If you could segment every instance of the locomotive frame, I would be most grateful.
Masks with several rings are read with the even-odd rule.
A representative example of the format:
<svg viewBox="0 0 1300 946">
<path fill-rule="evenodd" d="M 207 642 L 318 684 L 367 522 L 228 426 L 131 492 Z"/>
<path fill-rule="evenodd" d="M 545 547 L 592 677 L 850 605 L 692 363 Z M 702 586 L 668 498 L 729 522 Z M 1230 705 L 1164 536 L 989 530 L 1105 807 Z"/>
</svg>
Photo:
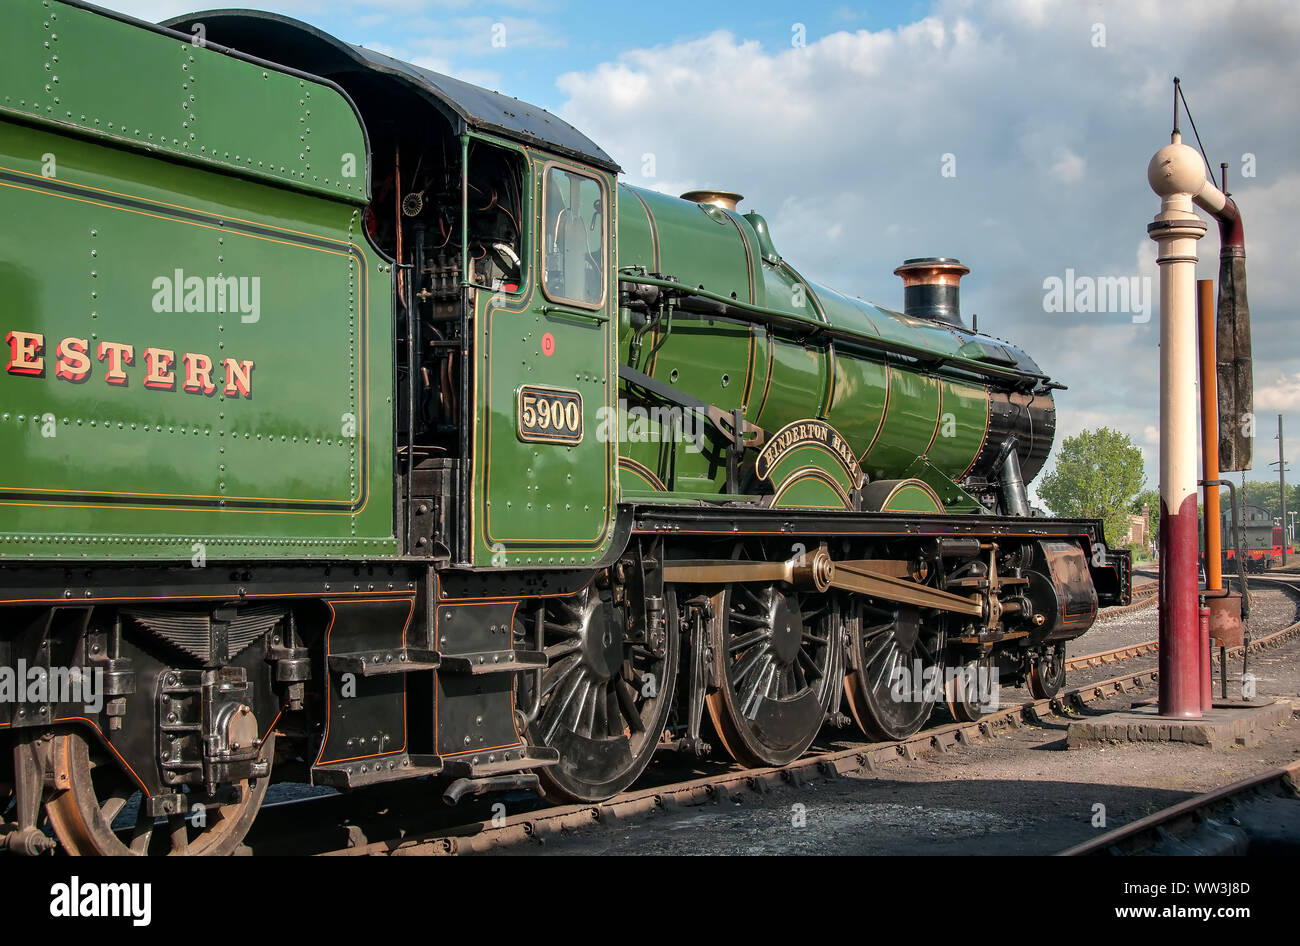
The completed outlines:
<svg viewBox="0 0 1300 946">
<path fill-rule="evenodd" d="M 53 239 L 90 248 L 93 312 L 136 341 L 150 385 L 131 386 L 124 347 L 112 363 L 52 304 L 61 270 L 10 237 L 0 257 L 32 261 L 38 279 L 12 335 L 4 395 L 20 398 L 0 470 L 29 484 L 0 498 L 14 517 L 0 540 L 0 668 L 35 667 L 49 681 L 64 667 L 102 680 L 102 707 L 48 693 L 0 703 L 0 845 L 31 854 L 49 848 L 41 811 L 70 853 L 229 853 L 237 849 L 273 778 L 351 789 L 401 778 L 436 777 L 448 798 L 526 787 L 568 800 L 600 800 L 628 787 L 659 749 L 704 754 L 712 737 L 744 765 L 780 765 L 799 757 L 826 721 L 854 721 L 871 738 L 901 738 L 921 727 L 938 701 L 967 720 L 982 712 L 981 673 L 1049 695 L 1064 681 L 1064 643 L 1089 627 L 1100 605 L 1129 601 L 1128 553 L 1107 549 L 1100 522 L 1031 516 L 1023 491 L 1051 448 L 1053 384 L 1020 349 L 963 327 L 951 284 L 920 285 L 939 318 L 872 307 L 809 283 L 776 252 L 765 220 L 717 201 L 676 200 L 616 183 L 617 164 L 580 133 L 538 109 L 340 42 L 292 19 L 247 11 L 216 11 L 151 27 L 81 3 L 19 4 L 3 80 L 16 86 L 48 71 L 51 34 L 65 44 L 62 87 L 0 105 L 0 198 L 40 216 Z M 227 392 L 199 374 L 194 328 L 171 329 L 143 354 L 150 322 L 125 303 L 141 273 L 205 272 L 186 240 L 158 222 L 198 229 L 223 264 L 264 267 L 262 301 L 290 319 L 222 320 L 213 344 L 258 351 Z M 159 83 L 179 80 L 188 97 L 179 116 L 132 87 L 116 128 L 93 81 L 111 44 Z M 211 438 L 224 446 L 199 460 L 129 461 L 140 436 Z M 93 384 L 116 364 L 129 381 L 89 408 L 76 401 L 81 354 Z M 646 442 L 599 435 L 600 423 L 661 409 Z M 344 386 L 300 379 L 305 338 Z M 335 176 L 315 163 L 322 152 L 363 157 L 359 177 Z M 106 481 L 50 501 L 50 474 Z M 240 91 L 263 100 L 262 119 L 241 128 Z M 962 418 L 959 436 L 940 441 L 945 403 Z M 36 169 L 48 149 L 66 169 L 50 179 Z M 48 414 L 59 452 L 34 439 Z M 352 433 L 325 433 L 334 414 L 352 418 Z M 319 267 L 298 261 L 309 250 L 330 255 Z"/>
</svg>

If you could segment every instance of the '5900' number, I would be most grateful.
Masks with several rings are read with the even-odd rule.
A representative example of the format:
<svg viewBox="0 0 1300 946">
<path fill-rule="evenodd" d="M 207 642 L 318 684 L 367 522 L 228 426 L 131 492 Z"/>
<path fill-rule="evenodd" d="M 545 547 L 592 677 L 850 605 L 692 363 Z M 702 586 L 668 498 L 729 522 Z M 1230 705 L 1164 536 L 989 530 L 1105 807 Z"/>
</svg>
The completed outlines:
<svg viewBox="0 0 1300 946">
<path fill-rule="evenodd" d="M 579 444 L 583 436 L 582 397 L 578 391 L 530 385 L 523 385 L 518 392 L 518 435 L 521 440 L 571 444 Z"/>
</svg>

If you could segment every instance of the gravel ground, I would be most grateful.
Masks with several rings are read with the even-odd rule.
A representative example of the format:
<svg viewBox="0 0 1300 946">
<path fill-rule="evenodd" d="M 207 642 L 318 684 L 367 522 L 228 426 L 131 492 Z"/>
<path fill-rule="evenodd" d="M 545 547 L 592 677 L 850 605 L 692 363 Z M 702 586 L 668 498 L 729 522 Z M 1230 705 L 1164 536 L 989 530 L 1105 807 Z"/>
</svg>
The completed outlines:
<svg viewBox="0 0 1300 946">
<path fill-rule="evenodd" d="M 745 792 L 738 802 L 712 803 L 623 825 L 601 826 L 500 852 L 520 854 L 1048 854 L 1095 836 L 1095 805 L 1105 806 L 1106 828 L 1117 827 L 1193 795 L 1300 758 L 1300 720 L 1269 732 L 1257 747 L 1214 751 L 1186 744 L 1126 745 L 1066 750 L 1066 721 L 1052 718 L 1039 725 L 1008 731 L 982 744 L 916 760 L 891 762 L 872 772 L 759 795 Z M 1300 640 L 1250 658 L 1260 696 L 1287 698 L 1300 710 Z M 1157 610 L 1149 607 L 1104 621 L 1082 638 L 1073 653 L 1088 653 L 1155 638 Z M 1258 591 L 1250 629 L 1257 637 L 1292 623 L 1298 615 L 1295 600 L 1277 588 Z M 1071 674 L 1070 685 L 1155 665 L 1152 657 Z M 1087 714 L 1127 709 L 1134 700 L 1156 697 L 1155 689 L 1088 706 Z M 1229 661 L 1235 694 L 1241 658 Z M 1028 699 L 1024 691 L 1007 690 L 1004 701 Z"/>
<path fill-rule="evenodd" d="M 1113 614 L 1103 610 L 1096 623 L 1085 633 L 1067 644 L 1067 656 L 1071 658 L 1087 654 L 1096 653 L 1150 640 L 1157 638 L 1156 616 L 1157 612 L 1155 598 L 1136 609 Z"/>
</svg>

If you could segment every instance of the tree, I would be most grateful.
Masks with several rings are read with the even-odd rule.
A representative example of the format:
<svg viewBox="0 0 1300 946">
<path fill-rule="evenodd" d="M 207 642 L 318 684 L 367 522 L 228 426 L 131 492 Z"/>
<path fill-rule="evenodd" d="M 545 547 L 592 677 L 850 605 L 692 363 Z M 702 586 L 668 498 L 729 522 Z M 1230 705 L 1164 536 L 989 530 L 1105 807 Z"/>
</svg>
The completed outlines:
<svg viewBox="0 0 1300 946">
<path fill-rule="evenodd" d="M 1130 503 L 1145 483 L 1143 456 L 1127 435 L 1103 426 L 1094 431 L 1086 430 L 1062 443 L 1054 469 L 1043 477 L 1037 490 L 1038 495 L 1055 515 L 1074 518 L 1094 518 L 1102 520 L 1107 541 L 1114 543 L 1127 532 Z"/>
</svg>

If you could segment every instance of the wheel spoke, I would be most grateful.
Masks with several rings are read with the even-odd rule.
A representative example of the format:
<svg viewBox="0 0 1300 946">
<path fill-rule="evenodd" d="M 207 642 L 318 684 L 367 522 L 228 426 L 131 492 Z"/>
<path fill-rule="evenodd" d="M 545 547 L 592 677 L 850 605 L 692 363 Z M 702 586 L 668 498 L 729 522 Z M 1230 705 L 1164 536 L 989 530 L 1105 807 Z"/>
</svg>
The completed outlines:
<svg viewBox="0 0 1300 946">
<path fill-rule="evenodd" d="M 624 729 L 623 721 L 617 684 L 623 681 L 611 681 L 607 684 L 604 696 L 605 710 L 606 732 L 612 739 L 623 735 Z"/>
<path fill-rule="evenodd" d="M 754 644 L 771 638 L 771 630 L 765 628 L 738 635 L 729 642 L 728 651 L 733 654 L 744 650 Z"/>
<path fill-rule="evenodd" d="M 556 732 L 566 716 L 573 701 L 583 684 L 582 673 L 565 673 L 569 678 L 563 690 L 559 690 L 550 698 L 540 720 L 544 741 L 549 745 L 554 739 Z M 576 660 L 573 669 L 577 669 L 579 665 Z"/>
<path fill-rule="evenodd" d="M 583 690 L 578 702 L 578 709 L 574 729 L 588 738 L 593 738 L 595 730 L 595 714 L 598 701 L 597 694 L 593 692 L 594 688 L 590 680 L 586 679 L 584 674 Z"/>
<path fill-rule="evenodd" d="M 873 665 L 880 659 L 887 656 L 896 650 L 896 637 L 892 634 L 884 636 L 878 636 L 872 639 L 869 643 L 866 656 L 866 665 L 869 667 Z"/>
<path fill-rule="evenodd" d="M 174 855 L 186 855 L 189 851 L 189 838 L 188 825 L 184 815 L 168 815 L 168 822 L 171 850 Z"/>
<path fill-rule="evenodd" d="M 900 659 L 900 655 L 896 646 L 891 643 L 887 651 L 889 659 L 881 663 L 881 672 L 874 680 L 872 684 L 872 689 L 879 692 L 882 688 L 882 684 L 888 680 L 892 680 L 894 668 Z"/>
<path fill-rule="evenodd" d="M 135 792 L 133 788 L 126 784 L 117 787 L 108 798 L 101 804 L 101 813 L 105 822 L 110 828 L 117 817 Z"/>
<path fill-rule="evenodd" d="M 616 684 L 616 689 L 619 705 L 622 715 L 633 732 L 638 733 L 644 732 L 644 725 L 636 705 L 637 692 L 626 681 L 619 679 Z"/>
<path fill-rule="evenodd" d="M 582 629 L 580 625 L 569 623 L 558 623 L 544 620 L 543 625 L 545 634 L 566 637 L 577 637 L 581 635 Z"/>
<path fill-rule="evenodd" d="M 139 809 L 129 845 L 131 851 L 138 854 L 144 854 L 148 851 L 154 828 L 154 818 L 147 813 L 146 805 L 142 804 Z"/>
<path fill-rule="evenodd" d="M 753 674 L 743 693 L 740 694 L 740 706 L 743 714 L 752 718 L 751 708 L 757 700 L 761 689 L 765 687 L 765 683 L 768 671 L 771 665 L 770 658 L 765 654 L 765 658 L 762 663 Z"/>
<path fill-rule="evenodd" d="M 589 733 L 591 738 L 595 739 L 608 732 L 608 726 L 606 692 L 606 688 L 598 683 L 593 683 L 590 698 L 591 705 L 590 714 L 590 728 Z"/>
<path fill-rule="evenodd" d="M 580 638 L 574 637 L 560 643 L 554 644 L 544 647 L 544 652 L 549 662 L 561 657 L 582 649 L 582 642 Z"/>
<path fill-rule="evenodd" d="M 805 650 L 801 650 L 798 655 L 796 664 L 805 675 L 805 679 L 820 680 L 824 675 L 822 671 L 816 664 L 812 658 Z"/>
<path fill-rule="evenodd" d="M 732 623 L 751 628 L 767 628 L 771 626 L 768 617 L 752 615 L 739 611 L 732 610 L 729 616 Z"/>
<path fill-rule="evenodd" d="M 733 663 L 730 676 L 738 683 L 746 679 L 755 666 L 765 658 L 770 652 L 769 647 L 765 644 L 752 649 L 748 655 Z"/>
<path fill-rule="evenodd" d="M 543 698 L 581 666 L 581 657 L 577 655 L 571 655 L 560 662 L 549 667 L 543 674 L 542 694 Z"/>
</svg>

